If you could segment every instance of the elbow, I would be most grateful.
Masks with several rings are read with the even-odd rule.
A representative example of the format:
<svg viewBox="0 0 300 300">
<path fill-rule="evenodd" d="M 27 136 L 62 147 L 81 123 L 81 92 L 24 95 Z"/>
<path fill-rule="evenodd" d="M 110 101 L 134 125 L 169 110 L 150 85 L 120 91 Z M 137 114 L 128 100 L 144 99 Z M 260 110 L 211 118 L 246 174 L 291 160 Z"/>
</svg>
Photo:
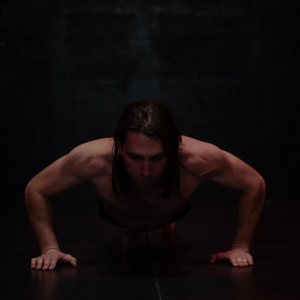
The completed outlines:
<svg viewBox="0 0 300 300">
<path fill-rule="evenodd" d="M 24 192 L 24 197 L 25 203 L 28 202 L 28 198 L 29 199 L 33 189 L 32 184 L 33 186 L 32 181 L 32 179 L 27 185 Z"/>
<path fill-rule="evenodd" d="M 31 180 L 27 185 L 24 192 L 24 200 L 27 213 L 32 213 L 39 205 L 40 201 L 44 198 L 40 192 L 38 188 L 38 186 L 35 180 Z"/>
<path fill-rule="evenodd" d="M 27 185 L 24 192 L 24 196 L 25 204 L 29 204 L 28 203 L 33 197 L 33 195 L 37 193 L 37 189 L 36 185 L 33 180 L 33 178 Z"/>
<path fill-rule="evenodd" d="M 266 190 L 266 183 L 263 177 L 259 174 L 258 173 L 257 179 L 256 177 L 254 189 L 257 196 L 257 199 L 260 199 L 263 204 L 265 200 Z"/>
<path fill-rule="evenodd" d="M 257 199 L 261 199 L 262 202 L 264 202 L 266 190 L 266 184 L 264 178 L 258 173 L 256 173 L 256 175 L 252 177 L 252 178 L 249 182 L 249 184 L 247 188 L 244 192 L 246 193 L 244 194 L 252 195 Z"/>
<path fill-rule="evenodd" d="M 259 177 L 259 181 L 258 185 L 262 193 L 265 195 L 266 191 L 266 183 L 264 179 L 260 174 Z"/>
</svg>

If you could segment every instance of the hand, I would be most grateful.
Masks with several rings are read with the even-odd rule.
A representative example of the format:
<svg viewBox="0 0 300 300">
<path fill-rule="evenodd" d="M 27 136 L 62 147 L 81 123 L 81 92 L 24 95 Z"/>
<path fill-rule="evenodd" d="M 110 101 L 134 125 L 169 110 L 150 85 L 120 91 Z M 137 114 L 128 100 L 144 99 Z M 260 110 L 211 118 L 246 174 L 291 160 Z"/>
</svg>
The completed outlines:
<svg viewBox="0 0 300 300">
<path fill-rule="evenodd" d="M 49 249 L 45 251 L 39 257 L 31 259 L 31 268 L 34 269 L 51 270 L 55 269 L 57 263 L 65 264 L 69 264 L 73 266 L 77 266 L 77 262 L 76 258 L 72 257 L 71 255 L 62 253 L 59 249 Z"/>
<path fill-rule="evenodd" d="M 253 265 L 253 260 L 252 255 L 248 252 L 240 248 L 234 248 L 226 252 L 221 252 L 217 254 L 212 255 L 211 261 L 209 262 L 213 263 L 217 261 L 218 260 L 225 260 L 230 261 L 233 266 L 237 266 L 242 267 L 249 266 Z"/>
</svg>

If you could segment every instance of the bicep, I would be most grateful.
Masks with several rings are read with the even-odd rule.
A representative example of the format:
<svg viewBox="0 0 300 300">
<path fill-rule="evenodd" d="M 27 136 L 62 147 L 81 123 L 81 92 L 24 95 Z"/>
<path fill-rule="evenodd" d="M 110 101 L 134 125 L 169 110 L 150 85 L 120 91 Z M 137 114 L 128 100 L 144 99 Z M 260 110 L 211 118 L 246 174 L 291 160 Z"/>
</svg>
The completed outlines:
<svg viewBox="0 0 300 300">
<path fill-rule="evenodd" d="M 26 188 L 46 196 L 51 196 L 59 194 L 73 186 L 80 183 L 85 181 L 77 175 L 74 168 L 74 163 L 72 159 L 69 154 L 57 160 L 42 171 L 33 178 Z"/>
<path fill-rule="evenodd" d="M 233 155 L 225 151 L 220 150 L 219 158 L 216 164 L 217 173 L 209 179 L 217 183 L 229 188 L 246 192 L 250 190 L 255 186 L 261 181 L 263 180 L 259 173 L 250 166 L 240 159 Z"/>
</svg>

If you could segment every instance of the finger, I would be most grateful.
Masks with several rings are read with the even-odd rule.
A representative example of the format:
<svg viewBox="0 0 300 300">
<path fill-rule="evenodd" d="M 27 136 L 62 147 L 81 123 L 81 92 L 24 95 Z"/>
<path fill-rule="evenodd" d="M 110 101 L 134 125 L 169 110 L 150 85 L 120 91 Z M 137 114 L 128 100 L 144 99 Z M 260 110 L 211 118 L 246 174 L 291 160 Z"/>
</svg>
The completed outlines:
<svg viewBox="0 0 300 300">
<path fill-rule="evenodd" d="M 241 257 L 238 257 L 236 260 L 238 265 L 241 266 L 243 266 L 243 262 Z"/>
<path fill-rule="evenodd" d="M 242 263 L 243 261 L 243 266 L 248 266 L 248 262 L 247 258 L 243 258 Z"/>
<path fill-rule="evenodd" d="M 248 264 L 250 265 L 254 265 L 252 256 L 251 258 L 248 258 Z"/>
<path fill-rule="evenodd" d="M 228 257 L 226 256 L 226 252 L 222 252 L 212 255 L 212 259 L 211 260 L 212 263 L 218 260 L 228 260 Z"/>
<path fill-rule="evenodd" d="M 248 265 L 247 260 L 245 260 L 241 257 L 238 257 L 236 260 L 238 264 L 239 267 L 243 267 L 247 265 Z"/>
<path fill-rule="evenodd" d="M 31 268 L 35 268 L 36 266 L 36 258 L 32 258 L 31 261 Z"/>
<path fill-rule="evenodd" d="M 75 267 L 77 266 L 77 259 L 73 257 L 72 258 L 70 261 L 70 264 Z"/>
<path fill-rule="evenodd" d="M 57 264 L 57 259 L 52 259 L 50 263 L 49 270 L 54 270 Z"/>
<path fill-rule="evenodd" d="M 65 264 L 69 262 L 71 256 L 68 254 L 66 254 L 62 256 L 59 260 L 59 262 Z"/>
<path fill-rule="evenodd" d="M 73 266 L 77 266 L 77 262 L 76 258 L 75 258 L 69 254 L 68 254 L 64 256 L 61 261 L 62 263 L 66 263 L 66 264 L 68 263 L 72 265 Z"/>
<path fill-rule="evenodd" d="M 216 259 L 216 255 L 212 255 L 210 262 L 211 263 L 212 263 L 216 262 L 217 258 Z"/>
<path fill-rule="evenodd" d="M 43 264 L 43 260 L 40 256 L 39 258 L 38 256 L 37 261 L 36 269 L 41 269 Z"/>
<path fill-rule="evenodd" d="M 239 266 L 239 263 L 238 263 L 236 258 L 232 258 L 234 259 L 231 259 L 231 264 L 234 266 Z"/>
<path fill-rule="evenodd" d="M 223 253 L 220 253 L 212 255 L 211 260 L 210 262 L 213 263 L 217 261 L 219 259 L 225 259 L 223 257 Z"/>
<path fill-rule="evenodd" d="M 44 261 L 43 265 L 42 270 L 47 270 L 49 267 L 50 263 L 50 259 L 44 259 Z"/>
<path fill-rule="evenodd" d="M 253 259 L 252 255 L 248 254 L 245 258 L 246 258 L 249 266 L 252 265 L 253 265 Z"/>
</svg>

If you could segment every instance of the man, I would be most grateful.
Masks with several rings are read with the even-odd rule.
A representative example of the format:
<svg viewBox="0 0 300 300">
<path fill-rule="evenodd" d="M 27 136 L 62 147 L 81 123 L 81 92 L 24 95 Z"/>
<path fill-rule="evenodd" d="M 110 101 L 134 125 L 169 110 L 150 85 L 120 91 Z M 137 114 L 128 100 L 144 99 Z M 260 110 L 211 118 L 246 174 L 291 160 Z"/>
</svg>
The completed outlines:
<svg viewBox="0 0 300 300">
<path fill-rule="evenodd" d="M 58 263 L 67 263 L 76 266 L 76 258 L 60 252 L 57 240 L 53 230 L 53 212 L 50 199 L 53 195 L 58 194 L 81 182 L 88 181 L 95 185 L 101 198 L 100 207 L 100 216 L 132 232 L 155 230 L 173 230 L 175 221 L 184 215 L 192 195 L 202 181 L 211 180 L 229 188 L 240 190 L 241 194 L 238 209 L 238 224 L 232 245 L 229 251 L 212 255 L 211 263 L 219 259 L 230 261 L 232 265 L 241 267 L 253 265 L 253 260 L 249 251 L 252 240 L 263 210 L 265 191 L 265 182 L 257 172 L 238 158 L 210 144 L 181 135 L 168 109 L 160 103 L 146 100 L 128 104 L 115 128 L 113 138 L 100 139 L 86 143 L 75 148 L 70 153 L 56 161 L 33 178 L 26 187 L 25 200 L 28 215 L 41 249 L 41 255 L 31 260 L 31 268 L 46 270 L 53 270 Z"/>
</svg>

